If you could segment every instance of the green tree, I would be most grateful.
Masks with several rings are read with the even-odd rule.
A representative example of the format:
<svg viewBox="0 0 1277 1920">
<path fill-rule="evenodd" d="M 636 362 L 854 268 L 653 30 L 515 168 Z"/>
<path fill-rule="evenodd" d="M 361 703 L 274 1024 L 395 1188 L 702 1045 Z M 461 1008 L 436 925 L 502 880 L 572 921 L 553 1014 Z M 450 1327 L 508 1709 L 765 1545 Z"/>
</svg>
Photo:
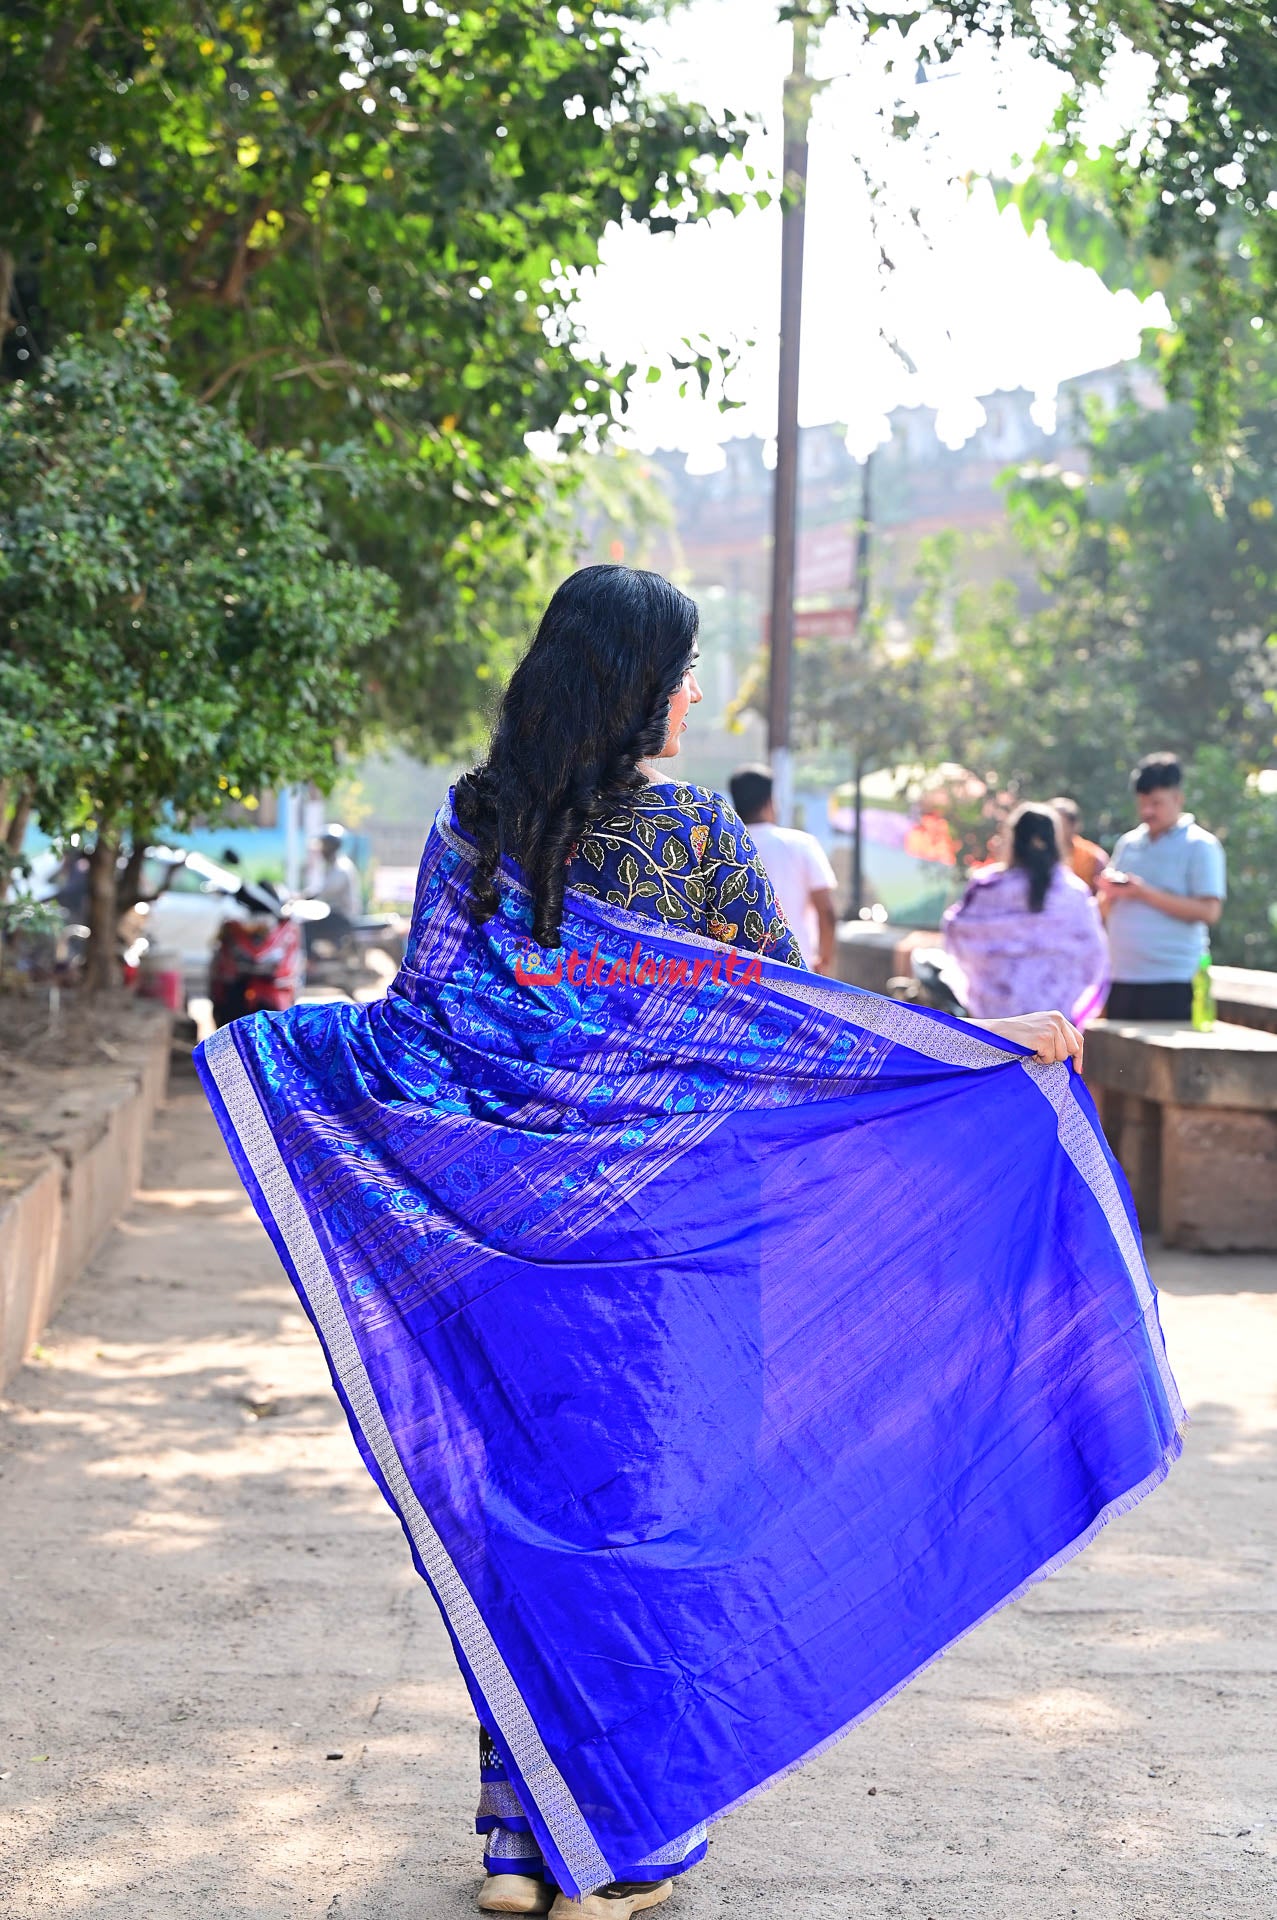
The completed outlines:
<svg viewBox="0 0 1277 1920">
<path fill-rule="evenodd" d="M 164 311 L 136 306 L 106 345 L 72 339 L 42 363 L 39 378 L 0 392 L 0 774 L 13 812 L 29 804 L 52 835 L 80 831 L 92 842 L 91 984 L 110 976 L 121 849 L 140 855 L 164 815 L 181 824 L 277 781 L 331 780 L 344 734 L 358 722 L 362 692 L 352 661 L 391 627 L 396 596 L 385 576 L 330 558 L 322 513 L 296 457 L 258 449 L 222 414 L 189 398 L 165 364 Z"/>
<path fill-rule="evenodd" d="M 929 599 L 925 587 L 916 604 L 913 631 L 905 637 L 889 634 L 885 609 L 871 605 L 854 637 L 801 633 L 794 638 L 791 728 L 795 747 L 845 771 L 858 766 L 862 775 L 926 756 L 936 735 L 937 716 L 929 693 L 933 645 L 926 609 Z M 749 710 L 765 718 L 768 710 L 769 648 L 764 645 L 747 667 L 728 713 L 729 721 Z M 814 624 L 819 615 L 804 615 L 804 624 Z"/>
<path fill-rule="evenodd" d="M 552 10 L 528 0 L 450 7 L 390 0 L 146 0 L 33 0 L 0 22 L 0 163 L 7 185 L 0 234 L 0 311 L 12 319 L 4 357 L 12 374 L 32 365 L 66 329 L 114 323 L 134 287 L 164 288 L 174 311 L 172 368 L 195 394 L 230 408 L 256 443 L 298 448 L 314 463 L 343 552 L 392 573 L 401 588 L 401 624 L 367 663 L 368 716 L 442 745 L 468 725 L 488 669 L 526 622 L 526 563 L 550 485 L 524 436 L 569 421 L 568 439 L 588 440 L 608 425 L 634 369 L 599 365 L 584 356 L 573 325 L 574 275 L 594 264 L 608 223 L 634 221 L 658 230 L 722 204 L 713 171 L 740 143 L 742 128 L 650 90 L 635 31 L 663 6 L 635 0 L 604 13 L 579 1 Z M 722 363 L 708 346 L 692 354 L 693 370 L 707 380 Z"/>
<path fill-rule="evenodd" d="M 1272 402 L 1274 370 L 1252 359 L 1231 491 L 1222 501 L 1204 470 L 1187 406 L 1091 422 L 1087 477 L 1051 472 L 1016 476 L 1010 490 L 1015 525 L 1039 566 L 1048 605 L 1026 614 L 1009 585 L 988 596 L 973 589 L 952 594 L 945 643 L 936 647 L 931 699 L 949 751 L 996 789 L 1023 798 L 1071 792 L 1081 805 L 1090 830 L 1110 839 L 1132 822 L 1128 771 L 1140 753 L 1170 747 L 1192 766 L 1189 803 L 1224 840 L 1252 880 L 1238 883 L 1215 947 L 1233 956 L 1271 950 L 1267 910 L 1259 906 L 1265 827 L 1273 806 L 1254 786 L 1255 777 L 1274 760 L 1277 666 L 1277 427 Z"/>
<path fill-rule="evenodd" d="M 1199 747 L 1188 769 L 1188 784 L 1193 809 L 1220 837 L 1226 850 L 1228 897 L 1223 917 L 1211 937 L 1213 957 L 1220 963 L 1262 969 L 1277 969 L 1277 793 L 1264 789 L 1224 745 Z"/>
<path fill-rule="evenodd" d="M 960 0 L 917 10 L 886 9 L 855 0 L 813 0 L 799 9 L 816 19 L 838 12 L 858 22 L 881 50 L 885 75 L 899 74 L 909 84 L 886 90 L 879 114 L 891 136 L 911 139 L 919 127 L 914 74 L 944 67 L 971 45 L 1019 41 L 1059 72 L 1065 90 L 1052 133 L 1022 183 L 1002 187 L 1002 197 L 1018 206 L 1029 228 L 1042 220 L 1058 253 L 1093 266 L 1113 287 L 1164 293 L 1176 328 L 1159 342 L 1172 388 L 1194 401 L 1199 437 L 1222 465 L 1230 459 L 1244 383 L 1242 366 L 1253 331 L 1272 323 L 1277 275 L 1277 14 L 1270 0 L 1030 0 Z M 1094 146 L 1094 96 L 1116 56 L 1127 56 L 1123 92 L 1130 99 L 1132 73 L 1138 82 L 1129 120 L 1109 147 Z M 872 199 L 888 218 L 909 219 L 886 181 L 869 168 Z"/>
<path fill-rule="evenodd" d="M 1112 7 L 1072 0 L 1050 13 L 1017 3 L 1015 29 L 1071 77 L 1052 140 L 1036 158 L 1032 175 L 1010 194 L 1030 226 L 1042 218 L 1058 253 L 1088 261 L 1112 286 L 1163 292 L 1177 329 L 1161 343 L 1172 393 L 1193 397 L 1201 437 L 1213 452 L 1230 454 L 1245 395 L 1244 365 L 1255 333 L 1272 324 L 1277 276 L 1277 11 L 1249 0 L 1130 0 Z M 1149 64 L 1143 111 L 1111 146 L 1094 149 L 1087 129 L 1088 94 L 1122 45 L 1135 49 Z"/>
</svg>

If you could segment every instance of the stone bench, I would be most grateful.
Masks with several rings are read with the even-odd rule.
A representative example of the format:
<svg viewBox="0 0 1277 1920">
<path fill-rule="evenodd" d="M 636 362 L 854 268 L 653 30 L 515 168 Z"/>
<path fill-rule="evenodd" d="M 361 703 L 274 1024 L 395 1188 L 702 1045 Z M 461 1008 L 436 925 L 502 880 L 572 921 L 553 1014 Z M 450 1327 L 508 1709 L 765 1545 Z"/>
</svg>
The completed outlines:
<svg viewBox="0 0 1277 1920">
<path fill-rule="evenodd" d="M 1212 984 L 1219 1019 L 1277 1034 L 1277 972 L 1214 965 L 1212 969 Z"/>
<path fill-rule="evenodd" d="M 1086 1030 L 1084 1076 L 1096 1100 L 1106 1135 L 1130 1182 L 1143 1230 L 1160 1232 L 1164 1244 L 1206 1251 L 1277 1251 L 1277 1034 L 1221 1020 L 1211 1032 L 1196 1032 L 1189 1024 L 1097 1022 Z"/>
</svg>

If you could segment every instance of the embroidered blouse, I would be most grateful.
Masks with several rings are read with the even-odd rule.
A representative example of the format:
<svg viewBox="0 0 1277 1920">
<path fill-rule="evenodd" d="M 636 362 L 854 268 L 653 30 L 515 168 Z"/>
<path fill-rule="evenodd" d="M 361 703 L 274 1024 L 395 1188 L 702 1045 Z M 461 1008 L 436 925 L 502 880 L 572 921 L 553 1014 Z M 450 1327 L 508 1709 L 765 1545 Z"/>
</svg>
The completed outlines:
<svg viewBox="0 0 1277 1920">
<path fill-rule="evenodd" d="M 798 968 L 805 966 L 797 942 L 777 902 L 765 870 L 743 821 L 720 795 L 688 783 L 653 783 L 640 797 L 590 831 L 575 848 L 566 876 L 569 887 L 630 911 L 649 914 L 673 928 L 696 932 L 731 946 L 751 950 Z"/>
</svg>

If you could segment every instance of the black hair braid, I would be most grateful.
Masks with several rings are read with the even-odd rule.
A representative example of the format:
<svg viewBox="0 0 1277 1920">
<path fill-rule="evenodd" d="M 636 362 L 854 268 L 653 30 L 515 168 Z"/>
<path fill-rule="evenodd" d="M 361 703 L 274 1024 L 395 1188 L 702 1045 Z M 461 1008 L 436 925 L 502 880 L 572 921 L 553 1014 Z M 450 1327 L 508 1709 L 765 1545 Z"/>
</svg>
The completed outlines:
<svg viewBox="0 0 1277 1920">
<path fill-rule="evenodd" d="M 1028 880 L 1030 912 L 1042 912 L 1055 871 L 1061 858 L 1056 816 L 1049 808 L 1025 802 L 1011 817 L 1012 864 L 1026 872 Z"/>
<path fill-rule="evenodd" d="M 477 844 L 478 854 L 469 879 L 473 915 L 481 923 L 498 910 L 499 894 L 495 881 L 500 858 L 499 812 L 496 779 L 488 767 L 480 766 L 465 774 L 456 784 L 454 798 L 458 822 Z"/>
<path fill-rule="evenodd" d="M 668 726 L 669 702 L 692 660 L 698 621 L 695 604 L 660 576 L 618 566 L 597 566 L 570 576 L 555 594 L 507 690 L 485 762 L 458 780 L 454 798 L 459 823 L 479 849 L 470 884 L 472 915 L 482 924 L 499 906 L 498 868 L 503 853 L 518 859 L 533 896 L 533 935 L 543 947 L 559 945 L 567 864 L 583 835 L 645 788 L 638 762 L 660 753 Z"/>
</svg>

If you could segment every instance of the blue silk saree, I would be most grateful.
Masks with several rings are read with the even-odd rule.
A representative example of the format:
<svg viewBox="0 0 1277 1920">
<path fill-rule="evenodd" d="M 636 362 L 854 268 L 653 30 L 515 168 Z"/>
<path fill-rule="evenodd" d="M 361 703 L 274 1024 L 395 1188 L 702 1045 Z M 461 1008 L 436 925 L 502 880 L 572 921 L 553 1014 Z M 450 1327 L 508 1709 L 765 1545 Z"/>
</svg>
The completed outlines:
<svg viewBox="0 0 1277 1920">
<path fill-rule="evenodd" d="M 1161 1480 L 1179 1450 L 1183 1411 L 1168 1365 L 1129 1196 L 1080 1079 L 945 1016 L 902 1006 L 569 890 L 558 951 L 537 948 L 518 869 L 506 867 L 501 912 L 477 928 L 466 910 L 471 850 L 445 807 L 425 847 L 405 964 L 386 1000 L 367 1007 L 323 1004 L 242 1019 L 204 1043 L 197 1064 L 238 1170 L 319 1335 L 356 1441 L 441 1609 L 466 1683 L 551 1874 L 570 1893 L 659 1872 L 696 1855 L 707 1823 L 855 1725 L 981 1619 L 1057 1567 Z"/>
</svg>

